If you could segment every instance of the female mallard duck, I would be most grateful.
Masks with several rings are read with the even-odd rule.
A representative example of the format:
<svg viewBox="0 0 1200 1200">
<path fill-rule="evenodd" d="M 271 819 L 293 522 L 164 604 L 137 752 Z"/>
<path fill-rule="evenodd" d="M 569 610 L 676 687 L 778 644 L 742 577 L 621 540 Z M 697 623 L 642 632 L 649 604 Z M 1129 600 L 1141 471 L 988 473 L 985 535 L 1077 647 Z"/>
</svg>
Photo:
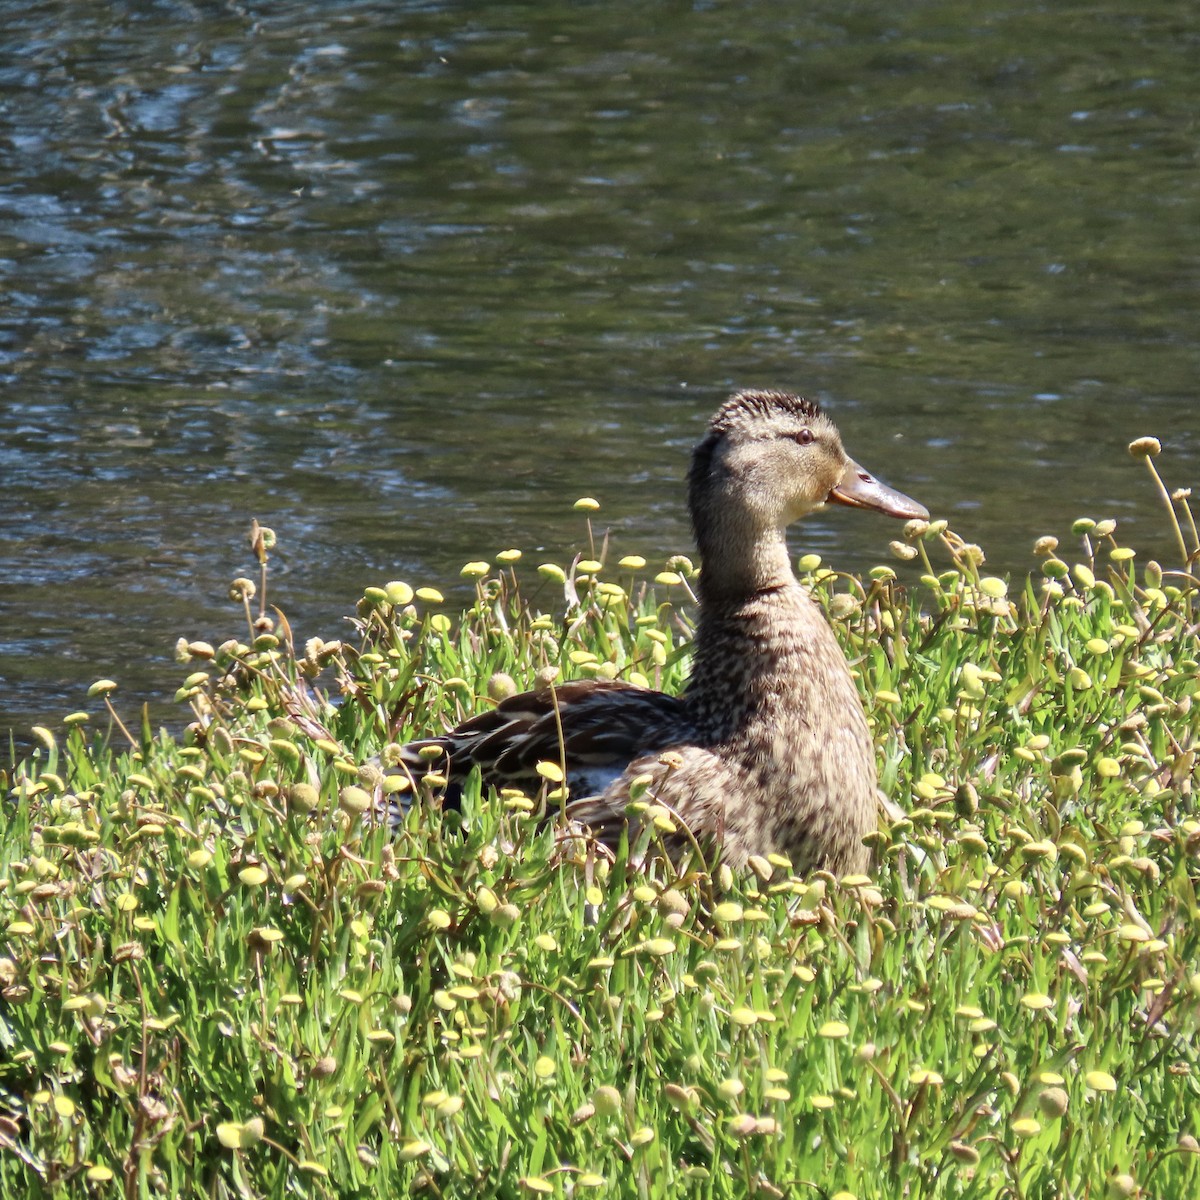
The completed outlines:
<svg viewBox="0 0 1200 1200">
<path fill-rule="evenodd" d="M 565 764 L 569 797 L 567 815 L 613 846 L 619 841 L 631 792 L 667 808 L 697 839 L 719 842 L 725 861 L 738 867 L 751 855 L 786 854 L 798 871 L 863 872 L 870 860 L 862 837 L 875 826 L 877 801 L 874 749 L 863 709 L 845 658 L 826 620 L 791 570 L 785 536 L 787 525 L 831 502 L 877 511 L 899 518 L 926 518 L 924 507 L 880 483 L 846 455 L 836 428 L 813 401 L 777 391 L 743 391 L 721 405 L 694 453 L 689 478 L 689 507 L 703 567 L 691 682 L 679 698 L 619 681 L 582 680 L 514 696 L 440 737 L 407 744 L 390 770 L 416 778 L 434 769 L 454 786 L 478 766 L 485 784 L 520 787 L 533 795 L 542 782 L 535 768 L 544 759 Z"/>
</svg>

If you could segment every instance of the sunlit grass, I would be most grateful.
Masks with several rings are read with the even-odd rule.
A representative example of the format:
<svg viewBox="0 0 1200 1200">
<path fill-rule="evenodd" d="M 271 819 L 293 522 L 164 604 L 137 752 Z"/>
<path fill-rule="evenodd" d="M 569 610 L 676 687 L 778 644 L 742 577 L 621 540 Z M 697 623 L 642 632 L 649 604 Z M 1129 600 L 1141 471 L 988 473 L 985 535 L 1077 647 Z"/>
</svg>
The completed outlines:
<svg viewBox="0 0 1200 1200">
<path fill-rule="evenodd" d="M 183 739 L 155 736 L 124 714 L 112 680 L 92 688 L 106 706 L 107 737 L 76 713 L 6 780 L 0 816 L 0 1192 L 4 1195 L 475 1195 L 1018 1197 L 1197 1194 L 1200 1076 L 1194 1039 L 1200 993 L 1197 625 L 1192 514 L 1163 488 L 1186 563 L 1167 571 L 1121 545 L 1113 522 L 1086 520 L 1037 544 L 1037 567 L 1025 583 L 989 577 L 983 555 L 939 524 L 911 526 L 893 554 L 911 564 L 846 578 L 806 555 L 800 566 L 853 661 L 876 735 L 883 787 L 898 807 L 873 838 L 879 865 L 870 876 L 795 878 L 784 859 L 756 858 L 744 874 L 659 862 L 633 872 L 538 814 L 557 805 L 553 778 L 538 796 L 466 794 L 461 817 L 417 805 L 395 841 L 370 823 L 359 765 L 388 744 L 460 719 L 533 680 L 593 675 L 678 690 L 686 676 L 694 565 L 621 555 L 594 536 L 595 500 L 576 505 L 589 525 L 578 561 L 538 564 L 509 549 L 464 567 L 477 602 L 459 619 L 434 588 L 394 580 L 366 590 L 353 639 L 301 642 L 260 608 L 272 536 L 256 530 L 262 577 L 230 589 L 246 620 L 239 640 L 179 645 L 192 724 Z"/>
</svg>

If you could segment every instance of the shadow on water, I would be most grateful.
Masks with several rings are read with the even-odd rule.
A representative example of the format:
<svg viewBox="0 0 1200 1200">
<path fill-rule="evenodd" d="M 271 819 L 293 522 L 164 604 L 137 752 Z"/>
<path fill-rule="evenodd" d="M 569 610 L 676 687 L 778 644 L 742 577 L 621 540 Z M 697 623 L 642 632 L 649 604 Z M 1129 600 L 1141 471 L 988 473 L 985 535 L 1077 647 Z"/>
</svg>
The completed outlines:
<svg viewBox="0 0 1200 1200">
<path fill-rule="evenodd" d="M 512 545 L 561 559 L 582 531 L 572 500 L 596 494 L 623 550 L 659 557 L 690 546 L 681 486 L 689 449 L 713 405 L 735 385 L 784 385 L 829 399 L 853 454 L 985 547 L 995 570 L 1025 572 L 1034 536 L 1065 532 L 1076 515 L 1115 516 L 1147 553 L 1169 553 L 1164 524 L 1124 445 L 1143 432 L 1162 436 L 1173 483 L 1190 483 L 1198 453 L 1193 394 L 1200 195 L 1194 187 L 1197 35 L 1172 4 L 1150 0 L 1135 11 L 954 3 L 698 6 L 382 4 L 7 6 L 0 89 L 11 144 L 0 194 L 0 365 L 5 397 L 0 442 L 0 728 L 57 723 L 99 675 L 117 677 L 128 705 L 149 699 L 162 720 L 181 672 L 169 659 L 177 636 L 219 639 L 239 632 L 227 582 L 250 567 L 241 536 L 253 515 L 280 533 L 274 593 L 302 632 L 333 636 L 365 584 L 398 577 L 448 586 L 462 563 Z M 893 526 L 840 512 L 807 522 L 795 543 L 856 570 L 884 557 Z"/>
</svg>

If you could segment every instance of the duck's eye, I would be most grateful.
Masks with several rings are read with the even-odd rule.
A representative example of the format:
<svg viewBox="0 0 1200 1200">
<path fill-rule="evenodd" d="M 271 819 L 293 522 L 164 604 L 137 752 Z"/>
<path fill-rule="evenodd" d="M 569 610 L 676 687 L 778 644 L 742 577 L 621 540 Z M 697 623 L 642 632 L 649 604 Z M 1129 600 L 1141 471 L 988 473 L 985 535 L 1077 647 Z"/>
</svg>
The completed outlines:
<svg viewBox="0 0 1200 1200">
<path fill-rule="evenodd" d="M 807 446 L 812 444 L 815 440 L 814 435 L 809 428 L 803 428 L 793 436 L 796 443 L 801 446 Z"/>
</svg>

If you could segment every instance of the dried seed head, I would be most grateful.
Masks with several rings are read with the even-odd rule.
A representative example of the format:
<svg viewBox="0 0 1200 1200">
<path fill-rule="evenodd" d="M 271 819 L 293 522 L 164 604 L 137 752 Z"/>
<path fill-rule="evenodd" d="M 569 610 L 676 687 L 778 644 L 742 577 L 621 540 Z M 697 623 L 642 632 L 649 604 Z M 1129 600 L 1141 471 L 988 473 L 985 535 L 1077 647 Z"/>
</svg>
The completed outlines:
<svg viewBox="0 0 1200 1200">
<path fill-rule="evenodd" d="M 1059 543 L 1057 537 L 1046 535 L 1037 539 L 1034 544 L 1034 553 L 1039 556 L 1048 556 L 1054 554 L 1057 549 Z"/>
<path fill-rule="evenodd" d="M 744 1138 L 755 1134 L 758 1130 L 758 1121 L 753 1115 L 746 1113 L 740 1113 L 729 1119 L 728 1128 L 731 1135 L 740 1138 Z"/>
<path fill-rule="evenodd" d="M 1139 458 L 1152 458 L 1158 456 L 1161 451 L 1161 443 L 1157 438 L 1150 436 L 1144 436 L 1136 439 L 1129 444 L 1128 449 L 1132 457 Z"/>
<path fill-rule="evenodd" d="M 1059 1118 L 1066 1113 L 1069 1101 L 1068 1094 L 1062 1087 L 1055 1086 L 1047 1088 L 1038 1095 L 1038 1105 L 1043 1114 L 1051 1118 Z"/>
<path fill-rule="evenodd" d="M 958 815 L 964 817 L 973 816 L 978 810 L 978 792 L 974 785 L 968 781 L 959 786 L 955 794 L 955 810 Z"/>
<path fill-rule="evenodd" d="M 386 584 L 383 590 L 387 601 L 397 607 L 402 608 L 412 602 L 415 593 L 411 586 L 403 581 L 391 581 Z"/>
<path fill-rule="evenodd" d="M 751 855 L 748 860 L 748 865 L 762 882 L 769 882 L 774 871 L 774 867 L 767 859 L 760 855 Z"/>
<path fill-rule="evenodd" d="M 306 783 L 298 783 L 291 786 L 288 793 L 289 807 L 293 810 L 300 813 L 307 813 L 313 811 L 319 802 L 319 791 L 313 786 Z"/>
<path fill-rule="evenodd" d="M 859 611 L 862 606 L 858 598 L 851 594 L 839 592 L 832 597 L 829 607 L 830 616 L 837 620 L 847 620 Z"/>
<path fill-rule="evenodd" d="M 672 1108 L 681 1112 L 688 1112 L 695 1108 L 698 1097 L 694 1088 L 683 1086 L 673 1083 L 667 1083 L 664 1087 L 664 1093 Z"/>
<path fill-rule="evenodd" d="M 242 1146 L 243 1126 L 235 1122 L 222 1122 L 217 1125 L 216 1132 L 218 1140 L 222 1146 L 228 1149 L 237 1149 Z"/>
<path fill-rule="evenodd" d="M 339 806 L 343 811 L 352 816 L 362 814 L 370 808 L 372 802 L 370 794 L 363 789 L 353 785 L 349 785 L 341 789 L 339 796 Z"/>
<path fill-rule="evenodd" d="M 256 595 L 257 588 L 253 581 L 243 577 L 238 577 L 231 582 L 228 594 L 231 601 L 242 602 L 248 601 Z"/>
<path fill-rule="evenodd" d="M 916 558 L 918 552 L 916 548 L 904 542 L 897 540 L 892 540 L 889 544 L 889 549 L 894 557 L 902 561 L 910 561 Z"/>
<path fill-rule="evenodd" d="M 927 1068 L 920 1067 L 913 1070 L 909 1076 L 909 1082 L 916 1086 L 935 1087 L 942 1085 L 944 1081 L 943 1077 L 937 1072 Z"/>
<path fill-rule="evenodd" d="M 592 1101 L 596 1113 L 605 1118 L 610 1118 L 620 1111 L 621 1105 L 621 1097 L 616 1088 L 609 1085 L 602 1085 L 596 1089 Z"/>
</svg>

